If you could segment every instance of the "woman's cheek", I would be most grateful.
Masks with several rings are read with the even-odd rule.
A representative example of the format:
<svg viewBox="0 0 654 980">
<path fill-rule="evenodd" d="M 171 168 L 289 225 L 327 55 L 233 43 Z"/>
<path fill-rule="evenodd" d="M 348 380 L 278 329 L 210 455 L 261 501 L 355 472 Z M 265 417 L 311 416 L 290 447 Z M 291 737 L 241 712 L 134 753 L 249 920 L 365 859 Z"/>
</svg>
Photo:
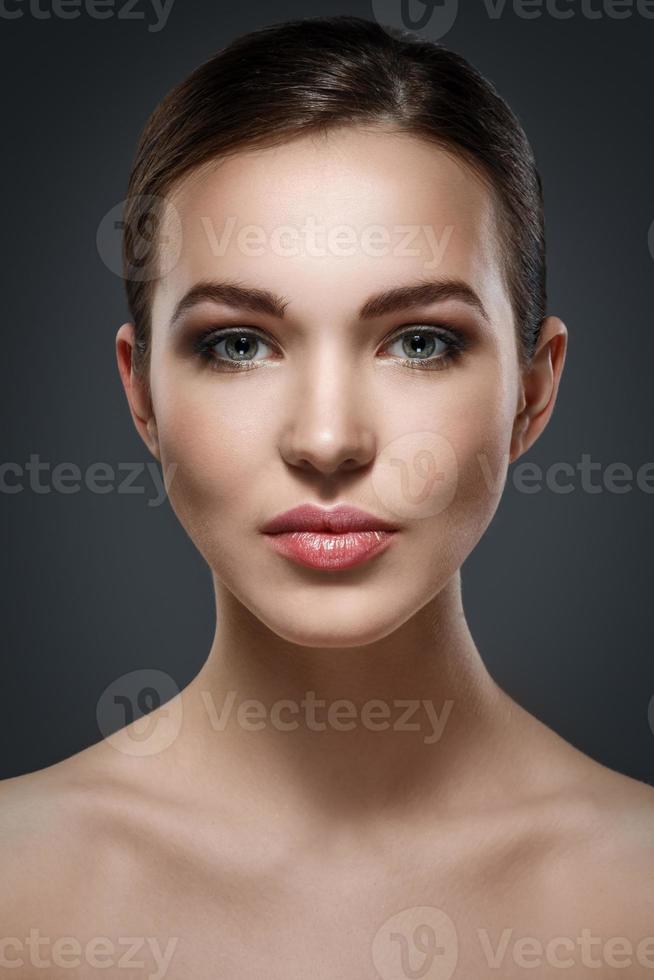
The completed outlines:
<svg viewBox="0 0 654 980">
<path fill-rule="evenodd" d="M 251 484 L 250 468 L 254 465 L 258 450 L 247 442 L 247 434 L 240 429 L 232 406 L 229 413 L 216 404 L 209 407 L 180 399 L 159 411 L 158 422 L 160 452 L 163 471 L 171 473 L 168 492 L 169 501 L 180 522 L 201 552 L 206 555 L 212 540 L 218 538 L 228 525 L 230 514 Z"/>
<path fill-rule="evenodd" d="M 442 514 L 456 515 L 459 522 L 467 510 L 485 513 L 497 504 L 506 470 L 512 422 L 510 386 L 503 380 L 499 365 L 489 356 L 465 372 L 454 368 L 435 379 L 433 392 L 425 385 L 417 397 L 403 397 L 390 414 L 401 423 L 384 445 L 373 474 L 378 494 L 394 513 L 421 521 Z"/>
<path fill-rule="evenodd" d="M 491 521 L 501 498 L 508 468 L 511 422 L 505 407 L 500 404 L 485 405 L 485 411 L 470 413 L 468 423 L 459 425 L 452 438 L 453 447 L 458 461 L 458 482 L 452 508 L 452 520 L 460 527 L 466 527 L 473 547 Z"/>
</svg>

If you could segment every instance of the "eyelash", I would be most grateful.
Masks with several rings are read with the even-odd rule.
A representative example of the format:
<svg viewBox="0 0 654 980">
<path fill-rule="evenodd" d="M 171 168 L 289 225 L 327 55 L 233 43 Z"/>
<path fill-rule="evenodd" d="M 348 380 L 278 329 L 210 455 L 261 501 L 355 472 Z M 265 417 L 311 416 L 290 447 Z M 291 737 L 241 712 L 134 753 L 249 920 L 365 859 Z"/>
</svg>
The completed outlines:
<svg viewBox="0 0 654 980">
<path fill-rule="evenodd" d="M 441 370 L 446 368 L 461 355 L 468 345 L 463 335 L 456 328 L 440 323 L 421 323 L 417 326 L 400 330 L 391 336 L 384 346 L 391 344 L 405 336 L 417 335 L 424 338 L 438 340 L 446 344 L 445 352 L 426 358 L 399 358 L 400 365 L 413 370 Z M 230 372 L 247 371 L 257 368 L 261 362 L 253 361 L 233 361 L 223 358 L 217 358 L 213 349 L 218 343 L 231 337 L 252 336 L 269 346 L 272 346 L 262 333 L 252 327 L 242 328 L 237 327 L 219 328 L 210 327 L 194 340 L 193 347 L 194 353 L 207 362 L 214 370 Z"/>
</svg>

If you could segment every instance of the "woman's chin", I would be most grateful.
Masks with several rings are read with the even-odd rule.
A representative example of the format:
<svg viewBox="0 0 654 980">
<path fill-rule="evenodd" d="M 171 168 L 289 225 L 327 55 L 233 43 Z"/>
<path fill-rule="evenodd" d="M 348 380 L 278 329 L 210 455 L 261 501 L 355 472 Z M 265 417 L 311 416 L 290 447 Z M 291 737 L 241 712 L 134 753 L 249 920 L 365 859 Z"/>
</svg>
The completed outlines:
<svg viewBox="0 0 654 980">
<path fill-rule="evenodd" d="M 414 594 L 409 603 L 403 603 L 396 593 L 394 601 L 389 601 L 387 596 L 374 596 L 361 590 L 356 598 L 325 595 L 315 598 L 272 601 L 270 594 L 259 603 L 250 596 L 245 603 L 253 615 L 281 640 L 303 647 L 343 649 L 365 646 L 382 640 L 403 625 L 417 610 Z"/>
</svg>

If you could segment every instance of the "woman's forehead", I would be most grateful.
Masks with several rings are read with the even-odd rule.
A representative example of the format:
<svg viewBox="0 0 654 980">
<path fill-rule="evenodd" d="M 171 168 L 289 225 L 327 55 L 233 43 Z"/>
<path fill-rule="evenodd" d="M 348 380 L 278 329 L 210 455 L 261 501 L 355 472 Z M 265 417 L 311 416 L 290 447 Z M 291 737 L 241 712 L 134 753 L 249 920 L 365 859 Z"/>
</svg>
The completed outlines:
<svg viewBox="0 0 654 980">
<path fill-rule="evenodd" d="M 325 142 L 306 138 L 272 148 L 249 152 L 206 164 L 180 183 L 168 199 L 167 213 L 178 223 L 178 237 L 168 234 L 174 221 L 165 220 L 161 230 L 161 264 L 169 269 L 164 285 L 168 303 L 192 286 L 193 282 L 219 275 L 288 285 L 292 297 L 311 290 L 314 295 L 334 296 L 346 289 L 353 298 L 386 282 L 455 276 L 471 282 L 472 288 L 487 292 L 491 307 L 499 273 L 495 204 L 489 190 L 470 168 L 447 152 L 412 136 L 348 131 Z M 175 263 L 167 261 L 166 249 L 175 248 Z"/>
<path fill-rule="evenodd" d="M 326 140 L 305 136 L 274 147 L 238 152 L 220 160 L 210 160 L 182 178 L 168 195 L 168 200 L 186 220 L 197 218 L 198 214 L 237 214 L 245 222 L 297 222 L 312 216 L 323 222 L 393 221 L 419 224 L 425 221 L 456 218 L 462 225 L 485 217 L 494 200 L 489 188 L 460 157 L 414 135 L 361 130 L 353 127 L 341 129 Z"/>
</svg>

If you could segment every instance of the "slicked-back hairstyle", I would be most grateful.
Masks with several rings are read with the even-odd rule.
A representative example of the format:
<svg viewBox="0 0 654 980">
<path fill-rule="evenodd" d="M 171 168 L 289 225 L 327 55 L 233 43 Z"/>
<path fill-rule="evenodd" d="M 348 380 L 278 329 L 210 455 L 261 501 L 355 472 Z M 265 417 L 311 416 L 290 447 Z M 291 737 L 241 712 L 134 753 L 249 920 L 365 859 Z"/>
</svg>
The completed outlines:
<svg viewBox="0 0 654 980">
<path fill-rule="evenodd" d="M 150 354 L 152 293 L 157 280 L 158 238 L 164 199 L 178 181 L 200 165 L 248 149 L 273 147 L 297 137 L 345 125 L 376 126 L 423 138 L 467 163 L 486 184 L 495 202 L 498 245 L 504 279 L 513 311 L 520 364 L 524 367 L 533 356 L 546 306 L 546 268 L 542 187 L 529 142 L 516 116 L 490 83 L 461 56 L 436 43 L 363 18 L 342 15 L 281 22 L 238 37 L 171 90 L 154 109 L 141 135 L 129 181 L 124 213 L 123 266 L 129 309 L 137 334 L 132 366 L 148 384 Z"/>
</svg>

